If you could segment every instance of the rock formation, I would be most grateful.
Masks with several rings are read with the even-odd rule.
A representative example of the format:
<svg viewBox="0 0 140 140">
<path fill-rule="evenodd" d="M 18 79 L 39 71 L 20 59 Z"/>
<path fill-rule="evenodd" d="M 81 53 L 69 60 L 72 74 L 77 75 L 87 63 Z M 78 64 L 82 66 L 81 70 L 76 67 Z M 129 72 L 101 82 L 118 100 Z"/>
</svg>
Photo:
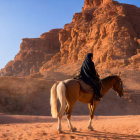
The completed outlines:
<svg viewBox="0 0 140 140">
<path fill-rule="evenodd" d="M 110 3 L 108 2 L 112 2 L 112 0 L 85 0 L 84 5 L 84 9 L 88 9 L 99 6 L 107 2 Z"/>
<path fill-rule="evenodd" d="M 45 71 L 57 64 L 69 64 L 73 63 L 82 62 L 87 52 L 93 52 L 94 56 L 94 61 L 97 67 L 101 69 L 103 68 L 108 69 L 114 67 L 122 67 L 132 65 L 139 68 L 140 58 L 139 52 L 140 46 L 140 12 L 140 8 L 132 5 L 125 4 L 121 4 L 115 1 L 111 0 L 85 0 L 84 5 L 81 12 L 74 15 L 71 23 L 65 25 L 62 30 L 54 30 L 44 34 L 38 39 L 23 39 L 20 51 L 15 58 L 14 61 L 9 62 L 6 66 L 2 71 L 5 75 L 27 75 L 38 71 L 41 66 L 40 72 Z M 60 45 L 60 51 L 58 50 Z M 59 41 L 57 40 L 59 36 Z"/>
<path fill-rule="evenodd" d="M 59 36 L 60 41 L 61 45 L 60 50 L 60 59 L 62 63 L 68 63 L 75 62 L 84 58 L 87 52 L 94 52 L 94 59 L 96 64 L 100 64 L 100 63 L 104 62 L 108 63 L 108 66 L 112 66 L 116 65 L 116 62 L 120 61 L 124 65 L 128 65 L 129 61 L 128 59 L 137 54 L 137 50 L 138 50 L 140 46 L 138 42 L 140 35 L 140 22 L 139 18 L 140 14 L 140 9 L 132 5 L 120 4 L 118 2 L 114 2 L 110 0 L 98 0 L 100 1 L 92 0 L 85 0 L 85 3 L 81 13 L 76 13 L 73 17 L 73 19 L 71 23 L 64 26 L 64 29 L 60 31 Z M 137 41 L 134 39 L 137 38 Z"/>
<path fill-rule="evenodd" d="M 46 62 L 51 59 L 52 56 L 58 52 L 60 48 L 59 37 L 59 31 L 62 29 L 54 29 L 50 31 L 41 35 L 40 38 L 26 38 L 22 39 L 22 42 L 20 46 L 20 50 L 18 54 L 16 55 L 14 60 L 9 62 L 5 67 L 5 68 L 0 71 L 1 75 L 12 76 L 14 75 L 19 76 L 23 76 L 38 72 L 41 66 Z"/>
</svg>

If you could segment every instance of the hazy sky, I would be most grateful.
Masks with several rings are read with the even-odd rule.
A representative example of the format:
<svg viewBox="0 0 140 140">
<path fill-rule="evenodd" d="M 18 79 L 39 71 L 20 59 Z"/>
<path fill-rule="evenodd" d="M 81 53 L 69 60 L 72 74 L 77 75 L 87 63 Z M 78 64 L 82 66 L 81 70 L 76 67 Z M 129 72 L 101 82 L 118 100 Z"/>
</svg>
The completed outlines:
<svg viewBox="0 0 140 140">
<path fill-rule="evenodd" d="M 7 63 L 11 60 L 15 58 L 14 57 L 18 52 L 20 47 L 21 39 L 24 38 L 28 37 L 29 38 L 38 37 L 43 33 L 55 28 L 63 28 L 64 25 L 72 21 L 73 14 L 76 12 L 80 12 L 84 2 L 84 0 L 0 0 L 0 69 L 4 67 L 6 63 Z M 132 4 L 137 6 L 140 7 L 140 0 L 118 0 L 119 2 Z"/>
</svg>

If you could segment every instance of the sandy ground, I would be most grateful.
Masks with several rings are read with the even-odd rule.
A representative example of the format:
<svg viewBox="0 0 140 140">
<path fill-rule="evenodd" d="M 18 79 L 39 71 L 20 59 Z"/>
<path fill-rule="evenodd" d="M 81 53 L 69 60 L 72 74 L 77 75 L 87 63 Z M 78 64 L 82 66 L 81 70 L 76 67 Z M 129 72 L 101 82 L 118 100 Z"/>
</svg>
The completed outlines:
<svg viewBox="0 0 140 140">
<path fill-rule="evenodd" d="M 78 139 L 89 140 L 113 140 L 111 139 L 120 140 L 140 140 L 140 117 L 139 115 L 131 116 L 133 115 L 127 116 L 95 116 L 93 124 L 94 130 L 95 131 L 89 131 L 87 128 L 88 120 L 88 116 L 72 116 L 72 122 L 75 127 L 77 127 L 77 131 L 75 132 L 70 132 L 67 126 L 67 124 L 66 117 L 64 116 L 62 125 L 63 129 L 63 133 L 62 134 L 58 134 L 57 129 L 57 120 L 49 116 L 28 116 L 10 115 L 0 114 L 0 140 L 68 140 L 73 139 L 80 140 Z"/>
</svg>

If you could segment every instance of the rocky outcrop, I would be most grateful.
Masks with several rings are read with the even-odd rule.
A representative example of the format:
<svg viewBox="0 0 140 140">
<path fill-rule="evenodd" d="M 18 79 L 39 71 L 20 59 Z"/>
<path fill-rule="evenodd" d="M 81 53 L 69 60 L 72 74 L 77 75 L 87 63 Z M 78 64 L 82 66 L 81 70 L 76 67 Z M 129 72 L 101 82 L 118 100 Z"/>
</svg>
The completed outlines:
<svg viewBox="0 0 140 140">
<path fill-rule="evenodd" d="M 1 75 L 12 76 L 14 75 L 19 76 L 23 76 L 31 74 L 38 72 L 41 66 L 46 62 L 51 59 L 51 57 L 59 51 L 60 47 L 59 36 L 59 31 L 62 29 L 55 29 L 43 34 L 39 37 L 41 38 L 26 38 L 22 39 L 22 42 L 20 46 L 20 50 L 18 54 L 15 56 L 14 60 L 9 62 L 5 67 L 5 68 L 0 71 Z"/>
<path fill-rule="evenodd" d="M 49 33 L 45 33 L 40 36 L 40 38 L 34 39 L 23 39 L 21 46 L 20 52 L 15 57 L 14 61 L 9 62 L 1 72 L 2 75 L 28 75 L 39 71 L 41 72 L 47 71 L 51 69 L 56 68 L 56 65 L 69 64 L 82 62 L 88 52 L 93 52 L 94 56 L 94 60 L 96 67 L 102 69 L 103 67 L 108 69 L 114 67 L 120 68 L 126 66 L 131 65 L 131 63 L 138 64 L 139 62 L 140 37 L 140 8 L 132 5 L 125 4 L 121 4 L 115 1 L 111 0 L 85 0 L 84 5 L 80 13 L 75 13 L 71 23 L 65 25 L 62 30 L 58 29 L 51 30 Z"/>
<path fill-rule="evenodd" d="M 71 23 L 65 25 L 63 29 L 59 33 L 59 39 L 61 44 L 60 51 L 57 56 L 52 58 L 51 63 L 55 62 L 59 59 L 62 64 L 67 63 L 74 63 L 78 61 L 82 61 L 88 52 L 93 52 L 94 56 L 94 60 L 96 65 L 104 66 L 108 68 L 111 67 L 123 67 L 128 65 L 131 63 L 130 58 L 135 55 L 140 56 L 137 55 L 137 51 L 140 47 L 139 41 L 140 37 L 140 8 L 132 5 L 122 4 L 115 1 L 109 0 L 85 0 L 84 5 L 81 12 L 74 15 Z M 43 66 L 47 69 L 48 63 Z"/>
<path fill-rule="evenodd" d="M 112 2 L 114 0 L 85 0 L 84 3 L 84 9 L 89 9 L 94 7 L 94 8 L 103 4 Z"/>
</svg>

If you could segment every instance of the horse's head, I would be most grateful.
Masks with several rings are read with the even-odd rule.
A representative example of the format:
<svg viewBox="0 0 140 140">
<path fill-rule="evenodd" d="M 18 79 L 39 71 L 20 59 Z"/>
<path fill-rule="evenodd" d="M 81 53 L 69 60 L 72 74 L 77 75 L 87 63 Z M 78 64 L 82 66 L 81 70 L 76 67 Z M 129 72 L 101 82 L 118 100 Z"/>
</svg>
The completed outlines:
<svg viewBox="0 0 140 140">
<path fill-rule="evenodd" d="M 121 98 L 123 95 L 123 83 L 120 77 L 118 76 L 116 76 L 115 81 L 113 87 L 113 88 L 119 95 Z"/>
</svg>

